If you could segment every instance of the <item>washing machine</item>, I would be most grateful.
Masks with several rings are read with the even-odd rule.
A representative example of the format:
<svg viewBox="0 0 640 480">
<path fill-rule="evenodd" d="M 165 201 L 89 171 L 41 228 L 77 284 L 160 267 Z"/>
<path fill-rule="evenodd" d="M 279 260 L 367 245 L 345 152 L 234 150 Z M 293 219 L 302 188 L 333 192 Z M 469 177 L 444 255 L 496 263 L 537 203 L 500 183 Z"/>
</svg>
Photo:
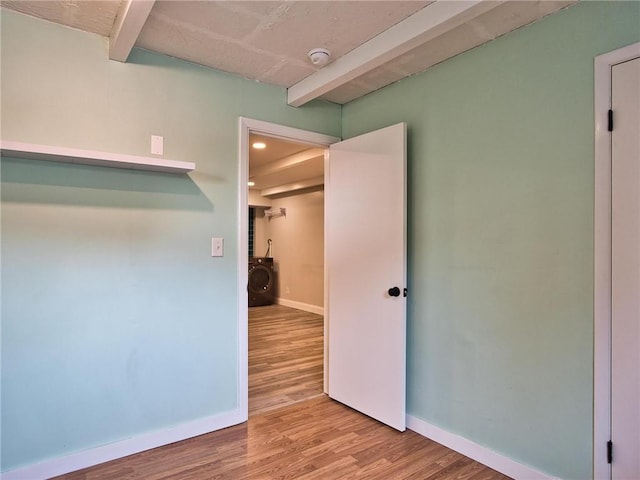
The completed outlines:
<svg viewBox="0 0 640 480">
<path fill-rule="evenodd" d="M 248 301 L 249 307 L 270 305 L 274 304 L 276 295 L 276 274 L 272 257 L 252 257 L 249 259 L 248 272 Z"/>
</svg>

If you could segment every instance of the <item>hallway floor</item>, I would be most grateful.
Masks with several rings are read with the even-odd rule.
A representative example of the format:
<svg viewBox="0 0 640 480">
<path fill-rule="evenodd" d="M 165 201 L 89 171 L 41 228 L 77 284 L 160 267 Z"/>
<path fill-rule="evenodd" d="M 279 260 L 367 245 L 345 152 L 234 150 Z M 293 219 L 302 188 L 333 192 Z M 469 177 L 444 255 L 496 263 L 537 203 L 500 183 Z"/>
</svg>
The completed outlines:
<svg viewBox="0 0 640 480">
<path fill-rule="evenodd" d="M 279 305 L 249 308 L 249 415 L 288 405 L 323 394 L 323 316 Z"/>
</svg>

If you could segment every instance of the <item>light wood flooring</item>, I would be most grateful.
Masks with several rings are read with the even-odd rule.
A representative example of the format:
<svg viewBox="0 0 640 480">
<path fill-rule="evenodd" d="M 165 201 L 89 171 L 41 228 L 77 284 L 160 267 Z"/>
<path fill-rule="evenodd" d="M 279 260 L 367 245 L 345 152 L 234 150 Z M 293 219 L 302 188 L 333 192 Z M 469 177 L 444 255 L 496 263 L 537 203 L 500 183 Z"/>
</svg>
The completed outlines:
<svg viewBox="0 0 640 480">
<path fill-rule="evenodd" d="M 322 317 L 276 306 L 255 308 L 250 314 L 250 395 L 253 412 L 246 423 L 158 448 L 58 477 L 57 480 L 283 480 L 289 479 L 312 480 L 509 480 L 505 476 L 409 430 L 400 433 L 321 394 L 322 388 Z M 285 336 L 285 344 L 278 344 L 277 339 Z M 295 371 L 300 372 L 300 381 L 295 381 Z M 303 322 L 298 316 L 312 315 Z M 313 335 L 315 339 L 305 338 L 305 334 Z M 276 393 L 280 387 L 284 393 Z"/>
<path fill-rule="evenodd" d="M 312 398 L 323 393 L 323 316 L 278 305 L 249 308 L 249 415 Z"/>
<path fill-rule="evenodd" d="M 215 480 L 273 480 L 277 479 L 322 480 L 348 480 L 352 479 L 389 480 L 507 480 L 507 477 L 421 436 L 412 431 L 398 432 L 323 396 L 252 416 L 247 423 L 144 452 L 60 477 L 59 480 Z"/>
</svg>

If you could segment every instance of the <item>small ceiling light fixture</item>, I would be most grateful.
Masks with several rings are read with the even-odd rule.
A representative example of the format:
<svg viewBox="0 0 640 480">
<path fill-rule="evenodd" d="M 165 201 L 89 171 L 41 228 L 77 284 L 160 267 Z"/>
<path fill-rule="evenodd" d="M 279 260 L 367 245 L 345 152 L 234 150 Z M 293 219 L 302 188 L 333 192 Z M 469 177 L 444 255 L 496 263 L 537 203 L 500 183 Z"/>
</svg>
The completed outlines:
<svg viewBox="0 0 640 480">
<path fill-rule="evenodd" d="M 250 187 L 255 186 L 255 182 L 253 181 L 248 181 L 247 185 Z"/>
<path fill-rule="evenodd" d="M 264 149 L 266 148 L 266 144 L 263 142 L 256 142 L 252 144 L 252 147 L 256 149 Z"/>
<path fill-rule="evenodd" d="M 329 50 L 322 48 L 314 48 L 308 52 L 308 56 L 311 61 L 314 65 L 322 67 L 329 63 L 330 58 L 331 54 Z"/>
</svg>

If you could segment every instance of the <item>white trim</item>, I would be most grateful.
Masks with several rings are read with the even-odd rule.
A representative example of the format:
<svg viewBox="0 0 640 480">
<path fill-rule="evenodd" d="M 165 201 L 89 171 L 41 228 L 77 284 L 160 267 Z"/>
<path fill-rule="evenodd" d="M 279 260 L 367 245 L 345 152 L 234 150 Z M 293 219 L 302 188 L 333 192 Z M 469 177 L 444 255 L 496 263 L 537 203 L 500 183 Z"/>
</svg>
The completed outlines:
<svg viewBox="0 0 640 480">
<path fill-rule="evenodd" d="M 468 1 L 436 1 L 415 13 L 319 70 L 290 87 L 287 94 L 289 105 L 298 107 L 371 71 L 423 44 L 445 34 L 462 25 L 501 5 L 505 1 L 466 0 Z"/>
<path fill-rule="evenodd" d="M 330 329 L 328 316 L 325 315 L 324 322 L 324 344 L 323 367 L 324 374 L 323 377 L 323 392 L 329 396 L 329 365 L 328 361 L 329 353 L 329 329 Z M 323 289 L 324 287 L 324 300 L 323 304 L 325 312 L 329 312 L 329 277 L 328 268 L 324 268 Z M 324 184 L 326 190 L 330 180 L 330 148 L 326 148 L 324 154 Z M 323 232 L 323 240 L 325 247 L 328 243 L 327 234 L 327 219 L 325 216 Z M 324 248 L 323 259 L 325 267 L 329 264 L 327 250 L 328 249 Z M 323 207 L 325 213 L 327 210 L 327 198 L 324 194 L 324 202 Z"/>
<path fill-rule="evenodd" d="M 407 415 L 407 428 L 421 435 L 487 466 L 501 473 L 517 480 L 558 480 L 557 478 L 541 472 L 492 450 L 488 448 L 475 443 L 467 438 L 454 434 L 416 417 Z"/>
<path fill-rule="evenodd" d="M 324 315 L 324 309 L 323 307 L 282 298 L 276 298 L 276 302 L 277 304 L 304 311 L 320 315 Z"/>
<path fill-rule="evenodd" d="M 238 166 L 239 170 L 238 179 L 238 236 L 237 240 L 238 262 L 238 301 L 237 336 L 238 355 L 237 359 L 238 377 L 238 388 L 237 392 L 238 406 L 248 420 L 248 290 L 248 204 L 248 190 L 247 186 L 248 178 L 249 138 L 250 128 L 246 118 L 239 117 L 239 142 L 238 146 L 239 158 Z"/>
<path fill-rule="evenodd" d="M 238 384 L 238 396 L 240 410 L 246 413 L 248 419 L 248 299 L 247 294 L 248 268 L 248 215 L 245 214 L 248 207 L 248 191 L 247 187 L 249 164 L 249 133 L 254 132 L 273 137 L 282 138 L 312 145 L 326 147 L 339 141 L 340 138 L 300 129 L 243 117 L 239 117 L 239 142 L 238 215 L 239 220 L 238 239 L 238 364 L 239 377 Z M 328 358 L 328 347 L 326 332 L 328 319 L 324 317 L 325 327 L 324 376 L 326 385 L 328 370 L 327 366 Z"/>
<path fill-rule="evenodd" d="M 606 442 L 610 440 L 610 395 L 611 291 L 611 135 L 608 131 L 608 111 L 611 107 L 611 67 L 640 56 L 640 42 L 596 57 L 594 61 L 594 91 L 595 149 L 594 220 L 594 401 L 593 470 L 595 479 L 610 479 L 611 469 L 605 454 Z"/>
<path fill-rule="evenodd" d="M 3 480 L 36 480 L 45 479 L 75 471 L 165 445 L 239 424 L 245 421 L 243 413 L 237 409 L 232 411 L 181 424 L 161 431 L 140 435 L 135 437 L 98 447 L 5 472 L 0 475 Z"/>
<path fill-rule="evenodd" d="M 341 140 L 340 138 L 315 132 L 258 120 L 242 117 L 240 117 L 241 127 L 246 129 L 247 134 L 250 132 L 258 132 L 264 135 L 293 141 L 299 143 L 305 143 L 314 146 L 326 147 Z M 248 155 L 246 161 L 248 167 Z"/>
<path fill-rule="evenodd" d="M 2 156 L 8 156 L 18 158 L 59 162 L 129 169 L 155 171 L 181 174 L 195 170 L 195 163 L 167 159 L 155 157 L 148 157 L 125 154 L 113 153 L 64 147 L 1 140 L 0 147 Z"/>
</svg>

